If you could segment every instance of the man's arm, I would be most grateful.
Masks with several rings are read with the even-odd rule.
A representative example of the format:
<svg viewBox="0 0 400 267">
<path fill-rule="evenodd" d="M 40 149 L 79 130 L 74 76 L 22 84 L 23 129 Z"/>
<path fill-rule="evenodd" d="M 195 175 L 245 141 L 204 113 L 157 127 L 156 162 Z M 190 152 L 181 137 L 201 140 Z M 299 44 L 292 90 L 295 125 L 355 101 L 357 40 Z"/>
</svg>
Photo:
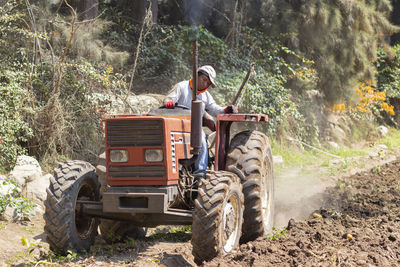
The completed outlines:
<svg viewBox="0 0 400 267">
<path fill-rule="evenodd" d="M 207 96 L 207 103 L 205 103 L 205 108 L 207 112 L 216 117 L 219 114 L 227 114 L 238 113 L 238 109 L 233 105 L 230 105 L 226 107 L 222 107 L 217 104 L 216 103 L 213 98 L 209 93 Z"/>
<path fill-rule="evenodd" d="M 205 104 L 205 110 L 211 115 L 215 117 L 219 114 L 221 114 L 225 113 L 224 108 L 218 105 L 213 98 L 208 92 L 205 92 L 206 96 L 206 98 L 204 102 Z"/>
<path fill-rule="evenodd" d="M 180 96 L 181 92 L 180 88 L 179 83 L 175 85 L 174 86 L 165 98 L 164 97 L 163 103 L 165 106 L 170 105 L 171 101 L 172 102 L 172 106 L 171 107 L 177 102 Z"/>
</svg>

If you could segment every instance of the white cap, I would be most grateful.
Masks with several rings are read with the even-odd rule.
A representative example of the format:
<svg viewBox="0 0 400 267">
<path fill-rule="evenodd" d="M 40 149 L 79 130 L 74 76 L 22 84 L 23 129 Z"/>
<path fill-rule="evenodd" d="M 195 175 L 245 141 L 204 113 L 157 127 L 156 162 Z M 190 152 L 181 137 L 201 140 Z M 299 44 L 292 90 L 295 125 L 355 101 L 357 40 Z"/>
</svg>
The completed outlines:
<svg viewBox="0 0 400 267">
<path fill-rule="evenodd" d="M 214 89 L 216 87 L 215 83 L 216 73 L 213 67 L 209 65 L 203 65 L 205 66 L 201 66 L 197 71 L 204 74 L 210 79 L 211 85 Z"/>
</svg>

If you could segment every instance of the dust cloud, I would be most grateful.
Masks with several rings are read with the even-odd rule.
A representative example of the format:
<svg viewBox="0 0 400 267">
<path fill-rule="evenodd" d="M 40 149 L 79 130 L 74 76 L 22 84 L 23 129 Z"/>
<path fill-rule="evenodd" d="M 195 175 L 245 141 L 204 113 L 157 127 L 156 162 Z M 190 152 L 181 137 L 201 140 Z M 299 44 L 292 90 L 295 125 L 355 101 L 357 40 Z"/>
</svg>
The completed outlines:
<svg viewBox="0 0 400 267">
<path fill-rule="evenodd" d="M 279 228 L 287 226 L 289 220 L 292 218 L 296 220 L 303 220 L 309 218 L 312 212 L 320 208 L 324 198 L 326 188 L 333 185 L 334 181 L 324 178 L 322 174 L 318 170 L 306 171 L 299 167 L 297 167 L 275 175 L 275 211 L 274 226 Z"/>
</svg>

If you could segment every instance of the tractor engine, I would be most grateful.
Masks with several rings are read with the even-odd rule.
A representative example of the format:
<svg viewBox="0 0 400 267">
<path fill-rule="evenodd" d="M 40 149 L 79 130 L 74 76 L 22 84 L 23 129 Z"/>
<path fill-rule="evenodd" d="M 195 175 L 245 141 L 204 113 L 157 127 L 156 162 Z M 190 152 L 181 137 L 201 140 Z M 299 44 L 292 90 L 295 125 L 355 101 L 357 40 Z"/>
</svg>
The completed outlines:
<svg viewBox="0 0 400 267">
<path fill-rule="evenodd" d="M 128 116 L 116 116 L 105 120 L 106 158 L 107 173 L 106 177 L 109 187 L 103 194 L 105 212 L 118 210 L 122 212 L 137 212 L 138 208 L 143 212 L 163 212 L 170 208 L 188 208 L 193 207 L 193 195 L 196 191 L 190 164 L 180 164 L 181 161 L 190 161 L 191 156 L 190 151 L 190 116 L 179 115 L 174 111 L 162 110 L 163 113 L 171 113 L 171 116 Z M 134 189 L 127 192 L 127 188 Z M 151 190 L 154 194 L 147 194 Z M 153 190 L 158 190 L 158 193 Z"/>
</svg>

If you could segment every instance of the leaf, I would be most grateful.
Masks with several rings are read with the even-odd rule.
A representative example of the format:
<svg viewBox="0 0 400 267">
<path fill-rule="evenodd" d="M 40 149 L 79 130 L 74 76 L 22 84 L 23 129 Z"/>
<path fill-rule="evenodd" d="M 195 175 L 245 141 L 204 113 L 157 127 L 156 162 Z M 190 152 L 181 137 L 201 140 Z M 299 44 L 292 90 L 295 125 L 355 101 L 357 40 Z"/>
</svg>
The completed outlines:
<svg viewBox="0 0 400 267">
<path fill-rule="evenodd" d="M 28 246 L 28 243 L 25 237 L 26 236 L 22 236 L 21 238 L 21 242 L 23 246 Z"/>
</svg>

